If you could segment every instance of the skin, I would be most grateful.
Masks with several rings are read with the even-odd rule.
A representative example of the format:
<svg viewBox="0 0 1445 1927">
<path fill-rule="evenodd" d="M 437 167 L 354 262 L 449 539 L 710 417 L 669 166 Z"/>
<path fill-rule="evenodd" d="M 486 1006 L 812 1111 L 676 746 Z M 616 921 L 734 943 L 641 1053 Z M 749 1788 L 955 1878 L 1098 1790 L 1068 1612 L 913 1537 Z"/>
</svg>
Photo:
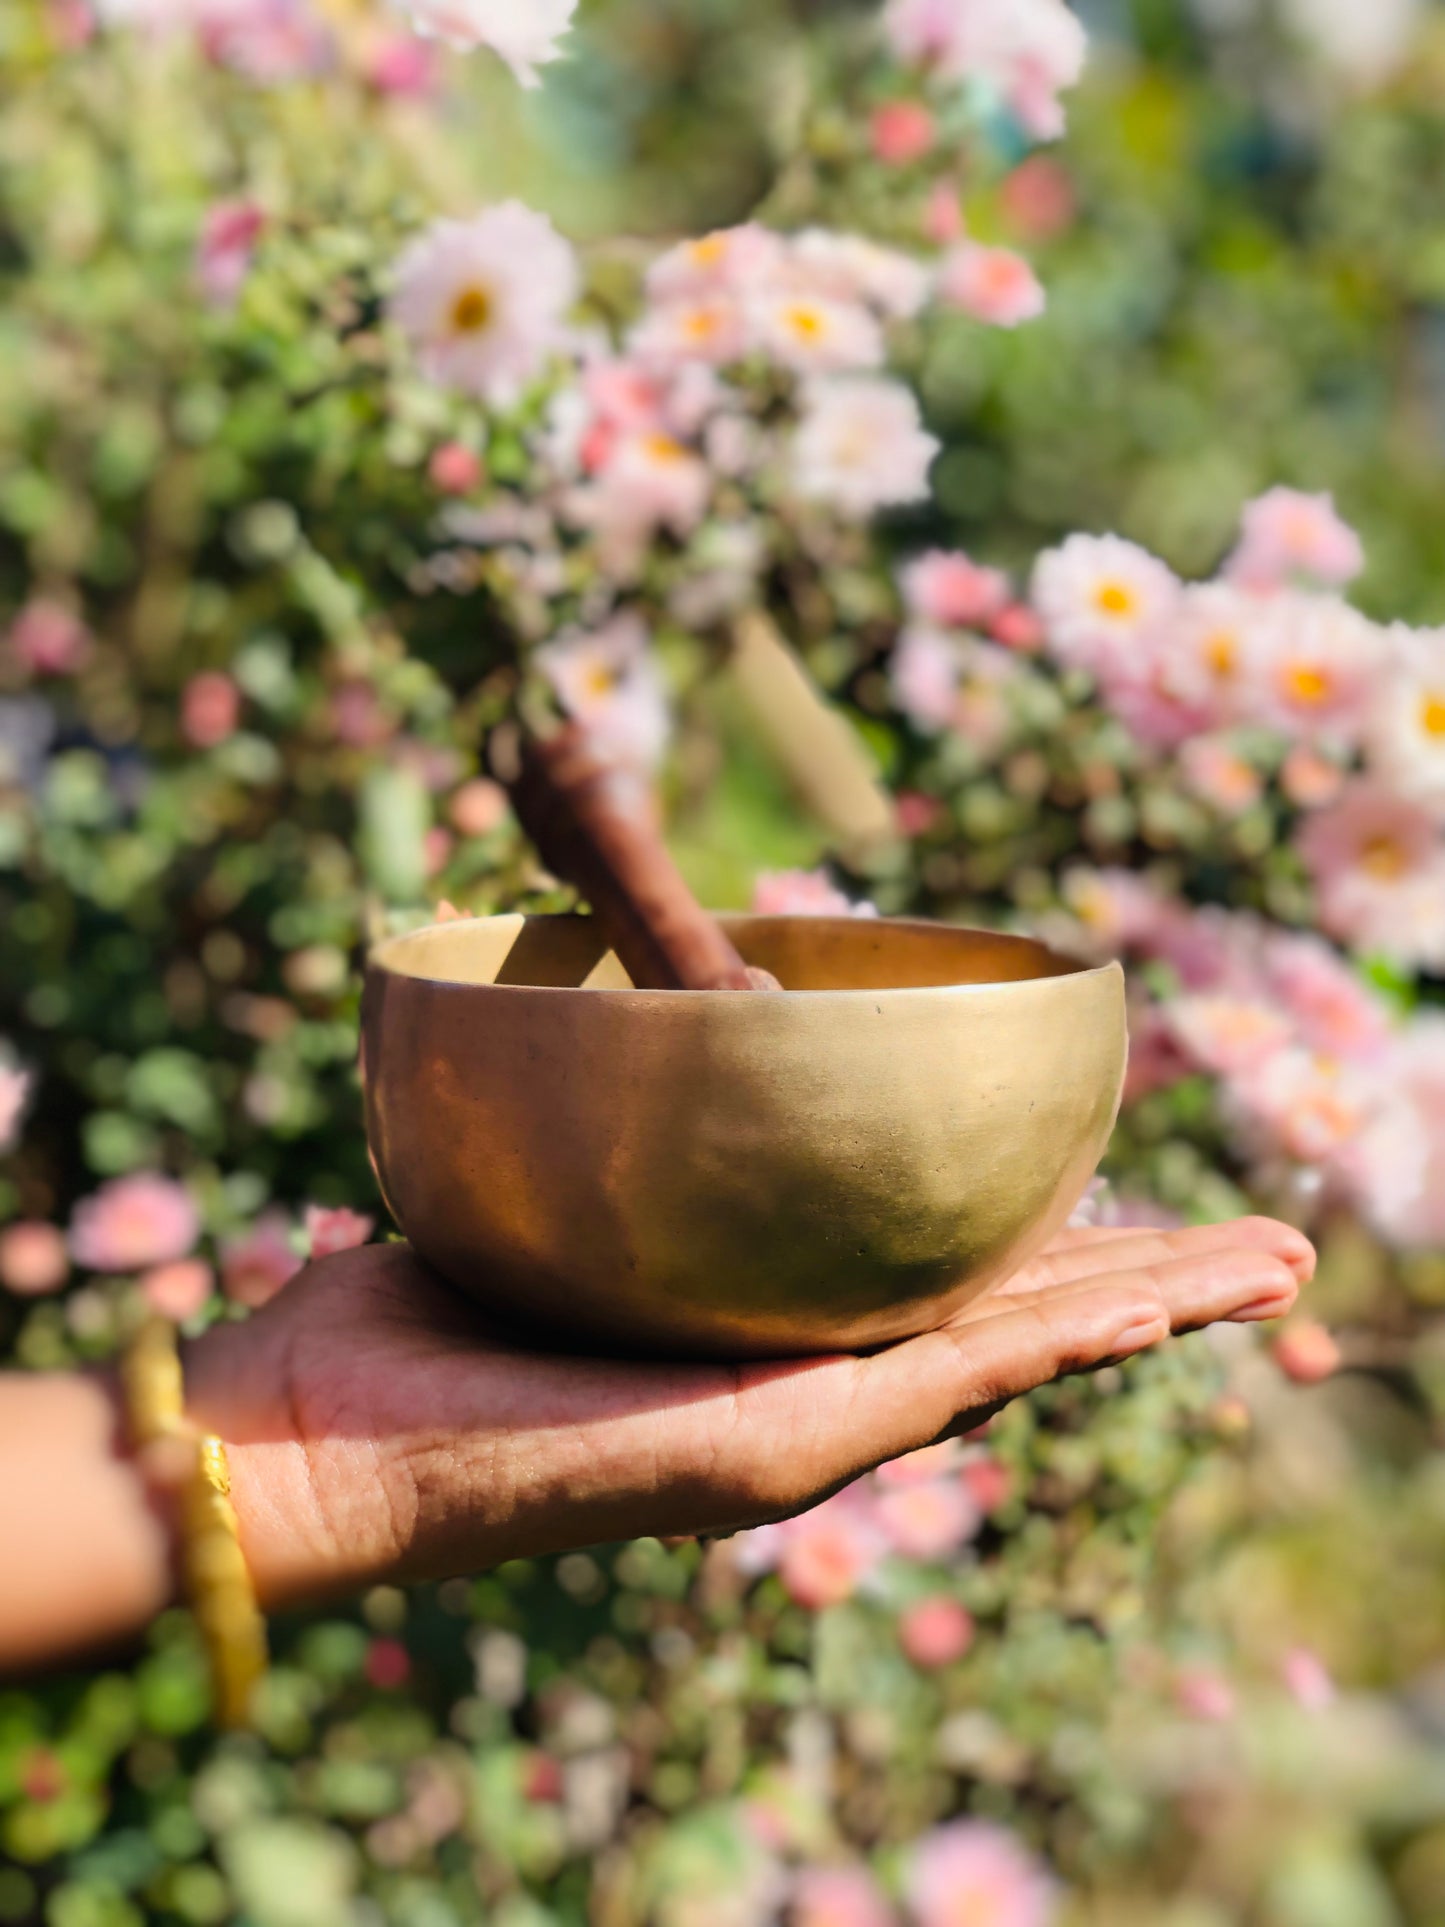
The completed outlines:
<svg viewBox="0 0 1445 1927">
<path fill-rule="evenodd" d="M 632 1537 L 722 1533 L 799 1511 L 882 1461 L 976 1426 L 1016 1396 L 1066 1374 L 1095 1369 L 1217 1320 L 1247 1322 L 1283 1316 L 1313 1271 L 1314 1253 L 1300 1233 L 1265 1219 L 1177 1232 L 1067 1231 L 1043 1255 L 944 1329 L 874 1354 L 731 1367 L 582 1359 L 527 1350 L 438 1280 L 402 1245 L 367 1246 L 311 1266 L 255 1318 L 215 1328 L 187 1351 L 186 1382 L 191 1417 L 226 1440 L 244 1549 L 264 1607 L 295 1605 L 381 1582 L 402 1583 L 485 1569 L 508 1559 Z M 114 1385 L 98 1375 L 0 1379 L 0 1668 L 21 1669 L 134 1637 L 173 1596 L 173 1550 L 162 1482 L 127 1457 Z"/>
</svg>

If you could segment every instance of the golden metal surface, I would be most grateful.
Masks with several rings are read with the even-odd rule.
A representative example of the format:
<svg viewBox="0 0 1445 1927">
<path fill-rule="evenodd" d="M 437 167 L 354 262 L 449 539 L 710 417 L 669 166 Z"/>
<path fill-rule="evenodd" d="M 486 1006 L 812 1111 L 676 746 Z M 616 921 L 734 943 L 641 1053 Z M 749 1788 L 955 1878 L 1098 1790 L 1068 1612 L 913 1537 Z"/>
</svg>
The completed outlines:
<svg viewBox="0 0 1445 1927">
<path fill-rule="evenodd" d="M 368 1139 L 388 1207 L 422 1256 L 476 1299 L 559 1348 L 750 1358 L 867 1348 L 935 1326 L 1015 1269 L 1065 1221 L 1101 1158 L 1117 1112 L 1127 1047 L 1121 970 L 1081 968 L 1029 941 L 917 922 L 832 918 L 730 918 L 723 921 L 745 959 L 776 974 L 784 992 L 651 992 L 581 985 L 622 982 L 590 919 L 504 917 L 431 927 L 379 945 L 370 958 L 362 1023 Z"/>
</svg>

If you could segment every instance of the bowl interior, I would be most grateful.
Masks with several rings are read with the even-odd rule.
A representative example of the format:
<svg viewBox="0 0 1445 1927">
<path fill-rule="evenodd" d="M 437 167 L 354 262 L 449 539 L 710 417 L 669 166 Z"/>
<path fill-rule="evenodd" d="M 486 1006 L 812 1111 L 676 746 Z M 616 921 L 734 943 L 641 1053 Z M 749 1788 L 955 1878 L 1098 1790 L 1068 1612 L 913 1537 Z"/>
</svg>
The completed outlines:
<svg viewBox="0 0 1445 1927">
<path fill-rule="evenodd" d="M 769 917 L 725 916 L 720 919 L 746 962 L 769 970 L 789 992 L 904 989 L 1017 982 L 1068 975 L 1088 968 L 1029 939 L 915 921 L 850 917 Z M 423 981 L 477 987 L 497 986 L 628 991 L 632 983 L 592 918 L 511 915 L 430 926 L 380 945 L 371 957 L 373 967 Z M 746 995 L 750 993 L 672 993 L 668 995 Z"/>
</svg>

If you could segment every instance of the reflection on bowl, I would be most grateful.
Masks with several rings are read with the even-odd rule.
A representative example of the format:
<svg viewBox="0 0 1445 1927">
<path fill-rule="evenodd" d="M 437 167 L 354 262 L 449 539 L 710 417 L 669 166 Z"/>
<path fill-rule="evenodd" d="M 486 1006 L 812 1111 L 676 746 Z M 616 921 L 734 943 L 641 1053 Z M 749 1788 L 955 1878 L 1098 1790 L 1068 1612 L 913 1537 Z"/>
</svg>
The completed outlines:
<svg viewBox="0 0 1445 1927">
<path fill-rule="evenodd" d="M 783 992 L 651 992 L 632 989 L 589 918 L 513 916 L 433 926 L 381 944 L 368 962 L 363 1060 L 369 1142 L 388 1207 L 424 1259 L 495 1313 L 554 1347 L 738 1359 L 868 1348 L 933 1327 L 1014 1270 L 1064 1222 L 1094 1172 L 1116 1117 L 1127 1047 L 1121 970 L 1080 967 L 1030 941 L 918 922 L 804 917 L 724 919 L 743 957 L 777 976 Z"/>
</svg>

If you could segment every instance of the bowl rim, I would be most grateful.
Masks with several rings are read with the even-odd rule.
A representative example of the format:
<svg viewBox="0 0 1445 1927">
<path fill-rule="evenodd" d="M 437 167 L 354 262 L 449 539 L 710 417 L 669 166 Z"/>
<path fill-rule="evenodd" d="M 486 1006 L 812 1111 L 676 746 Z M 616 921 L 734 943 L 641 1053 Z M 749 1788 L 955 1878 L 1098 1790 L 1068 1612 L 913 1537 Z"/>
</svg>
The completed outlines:
<svg viewBox="0 0 1445 1927">
<path fill-rule="evenodd" d="M 489 916 L 432 922 L 381 939 L 369 946 L 364 959 L 365 975 L 418 984 L 433 990 L 458 993 L 557 998 L 604 998 L 635 1003 L 663 999 L 670 1008 L 701 999 L 714 1009 L 721 998 L 733 1005 L 738 999 L 785 998 L 793 1003 L 837 999 L 895 1000 L 1005 992 L 1029 992 L 1065 980 L 1125 978 L 1121 963 L 1115 958 L 1096 964 L 1072 956 L 1034 937 L 917 917 L 884 917 L 864 919 L 840 915 L 767 915 L 745 912 L 717 912 L 725 925 L 805 922 L 822 926 L 867 925 L 971 935 L 1036 952 L 1062 968 L 1031 977 L 956 983 L 886 986 L 842 986 L 761 993 L 749 990 L 641 989 L 637 987 L 471 983 L 395 968 L 390 958 L 397 950 L 434 931 L 455 929 L 457 922 L 496 923 L 521 915 L 534 922 L 582 920 L 577 912 L 500 912 Z"/>
</svg>

